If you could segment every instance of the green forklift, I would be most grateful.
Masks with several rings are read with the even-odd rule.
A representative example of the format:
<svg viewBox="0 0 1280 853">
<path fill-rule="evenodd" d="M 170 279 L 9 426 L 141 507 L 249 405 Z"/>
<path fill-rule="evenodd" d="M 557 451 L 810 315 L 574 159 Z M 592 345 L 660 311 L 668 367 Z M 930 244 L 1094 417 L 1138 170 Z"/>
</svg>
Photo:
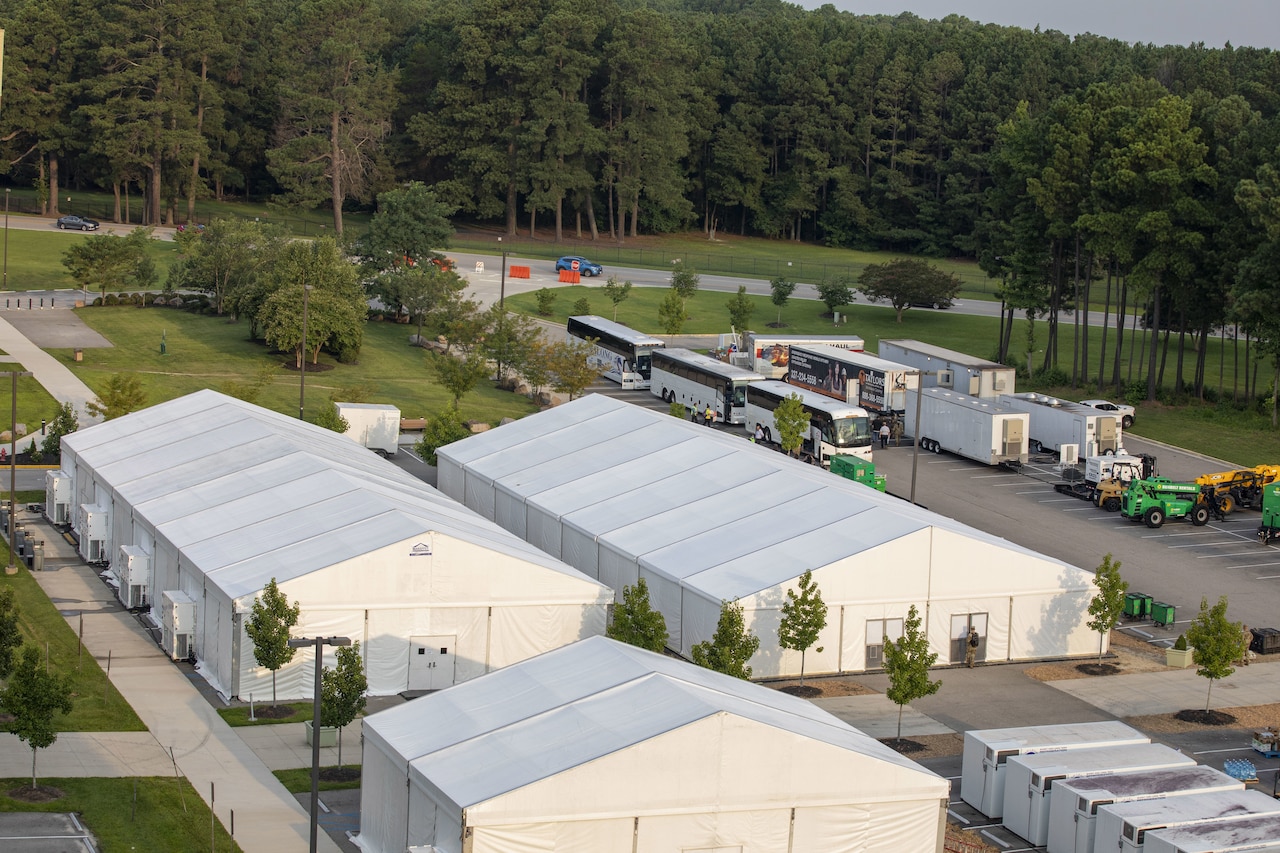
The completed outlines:
<svg viewBox="0 0 1280 853">
<path fill-rule="evenodd" d="M 1198 483 L 1177 483 L 1161 476 L 1138 480 L 1132 480 L 1123 494 L 1121 512 L 1123 516 L 1131 521 L 1143 521 L 1147 527 L 1154 529 L 1161 527 L 1169 519 L 1187 518 L 1196 526 L 1206 525 L 1212 512 L 1207 505 L 1199 500 L 1202 489 Z"/>
</svg>

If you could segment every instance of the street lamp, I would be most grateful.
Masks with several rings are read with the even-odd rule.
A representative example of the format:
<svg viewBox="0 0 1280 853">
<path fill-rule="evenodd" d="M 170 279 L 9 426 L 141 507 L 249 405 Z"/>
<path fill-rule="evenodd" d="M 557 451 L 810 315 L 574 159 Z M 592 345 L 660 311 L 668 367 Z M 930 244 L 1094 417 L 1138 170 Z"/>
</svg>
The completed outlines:
<svg viewBox="0 0 1280 853">
<path fill-rule="evenodd" d="M 11 418 L 10 473 L 9 520 L 9 558 L 5 573 L 9 575 L 17 575 L 17 570 L 14 560 L 14 554 L 16 523 L 16 447 L 17 407 L 16 403 L 18 378 L 22 376 L 31 376 L 31 372 L 15 371 L 8 371 L 12 379 Z"/>
<path fill-rule="evenodd" d="M 5 188 L 5 210 L 4 233 L 3 264 L 3 283 L 0 287 L 0 290 L 7 290 L 7 253 L 9 225 L 10 188 Z"/>
<path fill-rule="evenodd" d="M 307 335 L 308 325 L 308 296 L 313 286 L 303 284 L 303 291 L 302 340 L 301 346 L 300 379 L 299 419 L 304 421 L 305 397 L 305 372 L 308 347 Z"/>
<path fill-rule="evenodd" d="M 502 256 L 502 262 L 500 284 L 500 292 L 499 307 L 503 309 L 505 296 L 505 281 L 507 269 L 507 251 L 502 248 L 502 237 L 498 236 L 498 241 Z"/>
<path fill-rule="evenodd" d="M 288 642 L 289 648 L 315 647 L 315 664 L 312 734 L 311 800 L 310 813 L 310 853 L 317 853 L 318 835 L 320 736 L 323 646 L 352 646 L 351 638 L 334 636 L 335 637 L 292 638 Z"/>
</svg>

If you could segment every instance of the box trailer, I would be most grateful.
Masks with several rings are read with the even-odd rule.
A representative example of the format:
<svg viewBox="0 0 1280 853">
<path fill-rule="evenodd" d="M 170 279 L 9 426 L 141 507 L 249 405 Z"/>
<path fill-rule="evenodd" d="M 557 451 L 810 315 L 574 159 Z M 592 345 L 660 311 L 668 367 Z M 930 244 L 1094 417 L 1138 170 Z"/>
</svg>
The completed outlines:
<svg viewBox="0 0 1280 853">
<path fill-rule="evenodd" d="M 983 399 L 941 388 L 923 388 L 918 404 L 920 425 L 916 424 L 917 392 L 906 392 L 905 433 L 919 442 L 921 449 L 933 452 L 948 452 L 989 465 L 1025 463 L 1028 455 L 1029 414 L 999 405 L 993 399 Z"/>
<path fill-rule="evenodd" d="M 1200 794 L 1178 797 L 1110 804 L 1098 807 L 1094 846 L 1097 851 L 1109 851 L 1118 848 L 1121 853 L 1143 853 L 1147 834 L 1170 828 L 1240 820 L 1262 815 L 1280 815 L 1280 802 L 1256 789 Z"/>
<path fill-rule="evenodd" d="M 1001 404 L 1010 409 L 1027 412 L 1030 416 L 1029 435 L 1031 452 L 1050 451 L 1059 454 L 1066 445 L 1074 446 L 1079 457 L 1115 454 L 1123 453 L 1121 420 L 1113 414 L 1047 395 L 1029 392 L 1016 394 L 1003 394 L 998 397 Z"/>
<path fill-rule="evenodd" d="M 359 444 L 385 457 L 394 456 L 398 449 L 401 414 L 399 409 L 392 405 L 334 402 L 338 414 L 348 422 L 348 428 L 344 434 L 351 438 Z"/>
<path fill-rule="evenodd" d="M 983 398 L 994 397 L 1015 391 L 1016 369 L 997 363 L 915 340 L 914 339 L 880 340 L 878 351 L 879 357 L 907 365 L 922 372 L 921 386 L 946 388 L 960 393 Z"/>
<path fill-rule="evenodd" d="M 1002 817 L 1007 761 L 1012 756 L 1109 746 L 1150 743 L 1150 739 L 1137 730 L 1120 722 L 1104 721 L 1053 725 L 965 731 L 962 759 L 961 798 L 984 815 L 994 818 Z"/>
<path fill-rule="evenodd" d="M 1252 853 L 1280 853 L 1280 817 L 1272 815 L 1260 815 L 1246 818 L 1189 825 L 1152 831 L 1147 837 L 1144 853 L 1233 853 L 1246 850 Z"/>
<path fill-rule="evenodd" d="M 796 345 L 791 345 L 786 382 L 864 407 L 873 416 L 894 414 L 901 415 L 905 407 L 905 392 L 918 388 L 919 374 L 913 368 L 864 353 L 823 345 Z"/>
<path fill-rule="evenodd" d="M 1086 777 L 1059 783 L 1050 804 L 1050 817 L 1047 847 L 1049 853 L 1093 853 L 1097 813 L 1100 806 L 1121 802 L 1183 796 L 1194 794 L 1244 790 L 1244 783 L 1210 767 L 1190 767 Z"/>
<path fill-rule="evenodd" d="M 789 370 L 790 347 L 794 345 L 824 345 L 846 350 L 861 352 L 865 347 L 864 339 L 854 336 L 782 336 L 749 331 L 745 333 L 743 347 L 732 354 L 731 363 L 751 370 L 773 379 L 783 379 Z"/>
<path fill-rule="evenodd" d="M 1159 744 L 1149 743 L 1014 756 L 1009 759 L 1006 775 L 1002 822 L 1009 829 L 1035 846 L 1043 846 L 1047 843 L 1049 814 L 1055 786 L 1065 780 L 1088 776 L 1192 766 L 1196 764 L 1195 760 L 1172 748 Z"/>
</svg>

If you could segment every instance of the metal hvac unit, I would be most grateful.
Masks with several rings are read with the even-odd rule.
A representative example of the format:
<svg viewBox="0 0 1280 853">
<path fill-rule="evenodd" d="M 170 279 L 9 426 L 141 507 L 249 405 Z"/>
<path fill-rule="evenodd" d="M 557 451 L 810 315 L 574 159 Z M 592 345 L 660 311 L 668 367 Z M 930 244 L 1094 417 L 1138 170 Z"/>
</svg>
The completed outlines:
<svg viewBox="0 0 1280 853">
<path fill-rule="evenodd" d="M 45 518 L 54 525 L 67 525 L 71 524 L 70 509 L 71 478 L 64 470 L 46 472 L 45 481 Z"/>
<path fill-rule="evenodd" d="M 1063 444 L 1060 448 L 1060 463 L 1064 466 L 1073 466 L 1079 463 L 1079 444 Z"/>
<path fill-rule="evenodd" d="M 939 387 L 952 388 L 954 383 L 954 372 L 951 370 L 937 370 L 936 382 Z"/>
<path fill-rule="evenodd" d="M 78 509 L 76 526 L 79 537 L 79 552 L 81 557 L 91 564 L 99 564 L 108 562 L 109 514 L 103 506 L 81 504 Z"/>
<path fill-rule="evenodd" d="M 194 656 L 192 637 L 194 633 L 196 620 L 195 601 L 190 595 L 182 591 L 163 591 L 162 596 L 162 647 L 172 660 L 186 660 Z"/>
<path fill-rule="evenodd" d="M 120 552 L 117 564 L 113 566 L 113 573 L 119 583 L 118 596 L 127 609 L 136 609 L 146 607 L 149 602 L 149 591 L 151 582 L 150 555 L 137 546 L 125 545 L 120 547 Z"/>
</svg>

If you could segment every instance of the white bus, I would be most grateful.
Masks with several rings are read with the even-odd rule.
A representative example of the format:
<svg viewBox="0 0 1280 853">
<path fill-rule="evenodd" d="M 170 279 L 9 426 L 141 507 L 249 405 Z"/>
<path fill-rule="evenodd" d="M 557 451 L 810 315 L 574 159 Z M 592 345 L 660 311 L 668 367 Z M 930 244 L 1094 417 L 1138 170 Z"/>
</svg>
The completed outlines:
<svg viewBox="0 0 1280 853">
<path fill-rule="evenodd" d="M 683 348 L 662 348 L 652 352 L 651 392 L 668 402 L 678 402 L 693 409 L 700 418 L 708 405 L 713 408 L 716 420 L 733 424 L 743 424 L 747 385 L 764 380 L 763 376 L 753 372 Z"/>
<path fill-rule="evenodd" d="M 810 417 L 810 428 L 803 449 L 811 453 L 824 465 L 832 455 L 851 455 L 870 460 L 872 455 L 872 438 L 870 420 L 867 410 L 781 381 L 768 380 L 751 384 L 747 387 L 744 426 L 749 435 L 754 435 L 757 423 L 761 425 L 766 441 L 772 443 L 780 439 L 773 412 L 784 400 L 794 395 L 799 397 Z"/>
<path fill-rule="evenodd" d="M 653 351 L 664 346 L 663 341 L 610 320 L 592 315 L 569 317 L 566 331 L 570 337 L 583 340 L 594 339 L 595 353 L 590 359 L 593 364 L 605 368 L 604 376 L 621 384 L 624 389 L 642 389 L 650 387 L 650 358 Z"/>
</svg>

